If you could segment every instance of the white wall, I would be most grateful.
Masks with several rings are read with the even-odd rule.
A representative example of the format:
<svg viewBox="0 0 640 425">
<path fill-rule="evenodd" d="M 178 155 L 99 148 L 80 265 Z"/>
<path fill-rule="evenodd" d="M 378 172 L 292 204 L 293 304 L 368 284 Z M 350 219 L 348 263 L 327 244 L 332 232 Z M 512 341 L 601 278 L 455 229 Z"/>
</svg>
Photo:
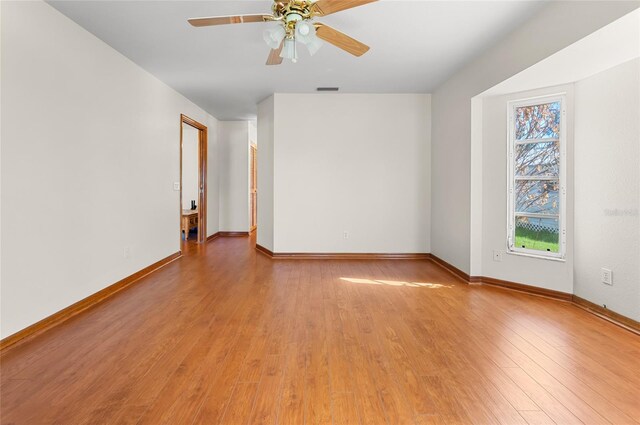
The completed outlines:
<svg viewBox="0 0 640 425">
<path fill-rule="evenodd" d="M 257 234 L 256 239 L 257 243 L 263 247 L 272 251 L 274 250 L 274 149 L 275 132 L 274 123 L 275 110 L 274 109 L 274 96 L 271 96 L 258 104 L 257 137 L 260 142 L 260 151 L 258 155 L 258 163 L 257 167 L 258 175 L 258 202 Z"/>
<path fill-rule="evenodd" d="M 257 122 L 255 121 L 250 121 L 248 122 L 249 128 L 249 142 L 252 144 L 257 145 Z"/>
<path fill-rule="evenodd" d="M 433 92 L 432 117 L 433 122 L 432 139 L 432 203 L 431 249 L 432 253 L 466 272 L 470 273 L 471 227 L 471 98 L 554 53 L 639 6 L 637 2 L 587 1 L 551 2 L 517 30 L 468 65 Z"/>
<path fill-rule="evenodd" d="M 640 59 L 636 59 L 576 83 L 575 89 L 575 207 L 575 294 L 633 319 L 640 320 L 640 163 Z M 599 278 L 601 266 L 613 270 L 614 286 L 604 285 Z"/>
<path fill-rule="evenodd" d="M 482 275 L 489 277 L 570 293 L 573 291 L 573 233 L 573 143 L 574 139 L 573 128 L 573 85 L 565 85 L 501 96 L 483 98 L 482 153 Z M 493 261 L 493 250 L 506 251 L 507 227 L 507 104 L 511 101 L 559 93 L 566 93 L 567 129 L 566 139 L 567 147 L 567 190 L 566 214 L 567 242 L 566 257 L 564 261 L 535 258 L 512 254 L 504 255 L 501 262 Z"/>
<path fill-rule="evenodd" d="M 198 162 L 199 156 L 199 131 L 195 128 L 189 125 L 183 123 L 182 144 L 182 209 L 191 209 L 191 200 L 195 200 L 199 208 L 199 166 Z"/>
<path fill-rule="evenodd" d="M 216 120 L 199 108 L 48 5 L 42 2 L 2 2 L 1 43 L 2 56 L 1 105 L 2 216 L 1 336 L 5 337 L 52 314 L 149 265 L 180 250 L 179 211 L 179 192 L 173 190 L 173 183 L 179 181 L 179 116 L 183 113 L 209 126 L 209 234 L 217 232 L 218 186 L 216 170 Z M 124 258 L 124 247 L 131 247 L 131 257 Z"/>
<path fill-rule="evenodd" d="M 430 205 L 430 96 L 422 94 L 379 95 L 375 94 L 275 94 L 274 186 L 274 251 L 312 253 L 429 253 Z M 312 126 L 307 119 L 294 119 L 302 111 L 313 113 Z M 260 159 L 264 154 L 264 140 L 260 134 Z M 264 183 L 259 180 L 260 194 Z"/>
<path fill-rule="evenodd" d="M 249 121 L 220 121 L 219 126 L 220 188 L 220 230 L 245 232 L 249 231 Z"/>
</svg>

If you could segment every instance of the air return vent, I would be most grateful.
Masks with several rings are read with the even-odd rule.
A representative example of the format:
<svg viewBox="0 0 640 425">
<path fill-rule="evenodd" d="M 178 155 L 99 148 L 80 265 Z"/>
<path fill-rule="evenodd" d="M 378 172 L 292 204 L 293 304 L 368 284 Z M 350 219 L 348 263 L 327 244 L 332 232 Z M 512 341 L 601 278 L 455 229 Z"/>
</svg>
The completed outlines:
<svg viewBox="0 0 640 425">
<path fill-rule="evenodd" d="M 319 92 L 334 92 L 339 91 L 339 88 L 337 87 L 318 87 L 317 90 Z"/>
</svg>

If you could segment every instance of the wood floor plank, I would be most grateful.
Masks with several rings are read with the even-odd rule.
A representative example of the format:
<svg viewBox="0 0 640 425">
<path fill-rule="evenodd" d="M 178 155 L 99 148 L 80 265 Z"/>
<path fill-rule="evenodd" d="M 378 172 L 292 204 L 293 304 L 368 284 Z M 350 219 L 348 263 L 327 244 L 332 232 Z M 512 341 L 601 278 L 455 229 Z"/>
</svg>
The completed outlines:
<svg viewBox="0 0 640 425">
<path fill-rule="evenodd" d="M 178 424 L 326 424 L 393 425 L 416 424 L 443 425 L 470 424 L 640 424 L 640 338 L 565 303 L 496 288 L 463 284 L 444 269 L 430 261 L 348 260 L 312 260 L 274 261 L 255 251 L 253 238 L 220 238 L 204 246 L 185 244 L 185 255 L 102 304 L 4 353 L 0 359 L 0 422 L 10 424 Z"/>
<path fill-rule="evenodd" d="M 308 339 L 304 346 L 307 350 L 308 363 L 306 368 L 305 381 L 305 424 L 332 424 L 330 382 L 326 325 L 323 312 L 324 308 L 324 303 L 321 278 L 317 269 L 320 264 L 307 264 L 307 272 L 301 285 L 308 285 L 310 293 L 306 322 L 308 329 Z"/>
<path fill-rule="evenodd" d="M 505 371 L 509 376 L 540 408 L 543 411 L 557 423 L 570 425 L 575 424 L 583 424 L 572 412 L 561 403 L 553 397 L 531 377 L 525 373 L 521 368 L 506 368 Z"/>
<path fill-rule="evenodd" d="M 356 407 L 356 401 L 353 393 L 334 394 L 332 398 L 333 412 L 333 424 L 355 425 L 359 425 L 360 422 Z"/>
<path fill-rule="evenodd" d="M 528 425 L 554 425 L 555 423 L 551 418 L 542 411 L 521 411 L 520 413 L 526 421 Z"/>
<path fill-rule="evenodd" d="M 248 423 L 247 412 L 251 411 L 254 405 L 257 392 L 258 384 L 254 383 L 238 383 L 235 387 L 226 411 L 221 421 L 222 424 L 235 425 L 244 425 Z"/>
<path fill-rule="evenodd" d="M 266 360 L 263 374 L 258 385 L 255 402 L 249 423 L 262 425 L 267 424 L 275 424 L 277 420 L 277 406 L 279 405 L 283 378 L 283 368 L 285 356 L 278 354 L 268 354 Z"/>
<path fill-rule="evenodd" d="M 307 352 L 299 346 L 302 344 L 291 344 L 287 353 L 287 359 L 284 371 L 284 377 L 282 393 L 278 410 L 278 424 L 294 425 L 304 423 L 305 411 L 305 381 L 307 361 Z"/>
</svg>

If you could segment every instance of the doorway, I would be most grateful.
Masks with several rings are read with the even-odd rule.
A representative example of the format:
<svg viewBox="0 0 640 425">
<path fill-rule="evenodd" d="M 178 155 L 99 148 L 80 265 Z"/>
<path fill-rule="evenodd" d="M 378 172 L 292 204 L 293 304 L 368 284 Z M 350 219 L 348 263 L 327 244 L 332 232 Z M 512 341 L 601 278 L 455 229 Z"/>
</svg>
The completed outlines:
<svg viewBox="0 0 640 425">
<path fill-rule="evenodd" d="M 183 114 L 180 120 L 180 233 L 181 241 L 194 241 L 198 243 L 206 242 L 206 223 L 207 201 L 206 195 L 207 161 L 207 144 L 208 138 L 207 127 Z"/>
<path fill-rule="evenodd" d="M 257 225 L 257 147 L 255 144 L 251 144 L 250 147 L 250 232 L 252 232 L 256 229 Z"/>
</svg>

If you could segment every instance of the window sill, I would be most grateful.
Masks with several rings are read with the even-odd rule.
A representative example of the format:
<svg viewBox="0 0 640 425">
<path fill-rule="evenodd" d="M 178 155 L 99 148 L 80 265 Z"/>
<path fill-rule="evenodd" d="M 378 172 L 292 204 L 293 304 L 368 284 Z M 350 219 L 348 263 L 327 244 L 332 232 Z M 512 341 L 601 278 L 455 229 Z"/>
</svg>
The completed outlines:
<svg viewBox="0 0 640 425">
<path fill-rule="evenodd" d="M 554 261 L 557 262 L 566 263 L 566 258 L 562 257 L 554 257 L 529 253 L 514 251 L 506 250 L 506 254 L 510 255 L 527 257 L 539 259 L 544 260 Z"/>
</svg>

